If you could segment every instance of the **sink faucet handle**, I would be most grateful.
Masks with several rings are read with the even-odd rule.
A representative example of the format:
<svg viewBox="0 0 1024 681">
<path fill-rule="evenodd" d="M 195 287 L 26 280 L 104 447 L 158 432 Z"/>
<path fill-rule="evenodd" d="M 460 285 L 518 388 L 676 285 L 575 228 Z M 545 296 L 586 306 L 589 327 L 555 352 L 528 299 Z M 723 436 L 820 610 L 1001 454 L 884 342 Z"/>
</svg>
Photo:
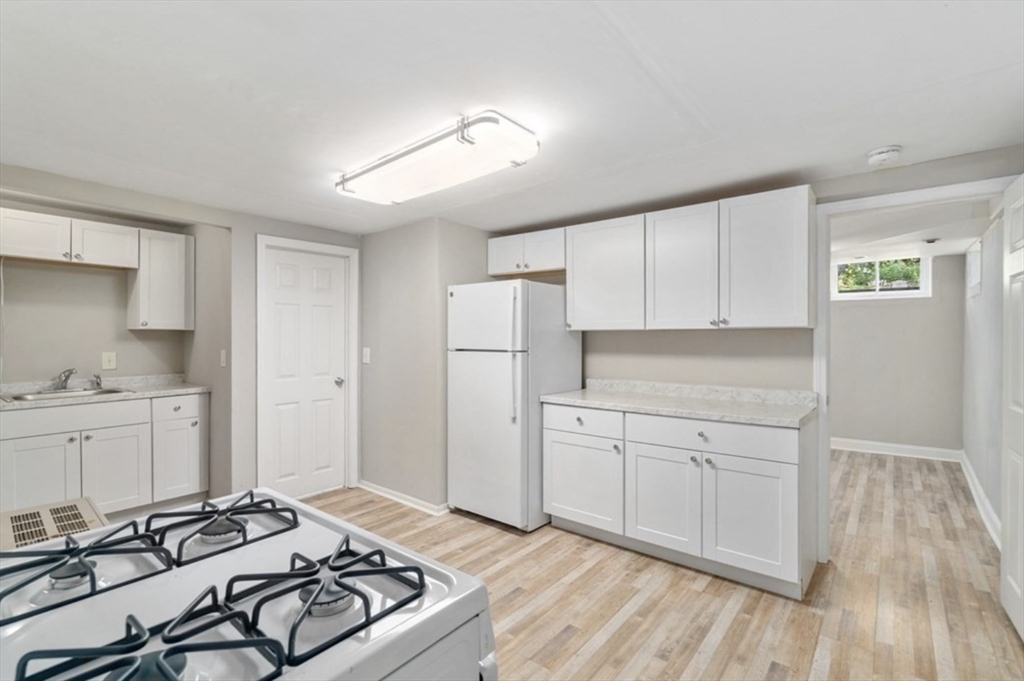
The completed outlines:
<svg viewBox="0 0 1024 681">
<path fill-rule="evenodd" d="M 95 383 L 95 387 L 98 389 L 102 389 L 102 377 L 98 373 L 93 375 L 93 379 Z"/>
<path fill-rule="evenodd" d="M 59 373 L 57 378 L 58 388 L 62 390 L 67 389 L 68 382 L 71 376 L 72 375 L 77 373 L 77 368 L 69 368 Z"/>
</svg>

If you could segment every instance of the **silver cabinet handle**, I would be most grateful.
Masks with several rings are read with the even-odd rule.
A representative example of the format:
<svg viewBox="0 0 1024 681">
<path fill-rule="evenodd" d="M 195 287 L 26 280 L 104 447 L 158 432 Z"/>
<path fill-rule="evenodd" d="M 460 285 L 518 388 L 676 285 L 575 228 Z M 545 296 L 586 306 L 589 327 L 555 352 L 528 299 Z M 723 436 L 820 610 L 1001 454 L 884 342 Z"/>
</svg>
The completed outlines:
<svg viewBox="0 0 1024 681">
<path fill-rule="evenodd" d="M 334 380 L 335 385 L 339 388 L 343 386 L 345 382 L 344 378 L 339 376 L 334 379 Z"/>
<path fill-rule="evenodd" d="M 74 259 L 80 261 L 84 260 L 83 259 L 83 256 L 80 254 L 76 253 L 75 255 L 74 253 Z"/>
<path fill-rule="evenodd" d="M 93 438 L 94 437 L 90 434 L 87 434 L 82 438 L 86 441 L 91 441 Z"/>
<path fill-rule="evenodd" d="M 617 444 L 613 444 L 612 447 L 613 451 L 617 454 L 621 454 L 621 449 L 619 445 Z"/>
<path fill-rule="evenodd" d="M 578 416 L 576 418 L 577 423 L 581 426 L 584 425 L 584 422 L 582 418 Z"/>
<path fill-rule="evenodd" d="M 194 427 L 198 426 L 198 420 L 195 420 L 191 422 L 191 426 Z"/>
<path fill-rule="evenodd" d="M 705 439 L 706 437 L 704 432 L 699 430 L 697 434 L 699 438 Z"/>
<path fill-rule="evenodd" d="M 710 319 L 710 325 L 714 327 L 718 327 L 720 325 L 719 324 L 718 320 L 716 320 L 712 319 L 711 321 Z"/>
<path fill-rule="evenodd" d="M 70 252 L 65 252 L 62 254 L 64 258 L 70 260 L 71 258 L 72 257 Z"/>
<path fill-rule="evenodd" d="M 68 438 L 67 442 L 69 443 L 73 443 L 77 442 L 78 439 L 77 436 L 72 436 Z"/>
<path fill-rule="evenodd" d="M 706 457 L 708 458 L 705 458 L 705 463 L 709 465 L 713 465 L 713 461 L 710 457 Z"/>
<path fill-rule="evenodd" d="M 148 326 L 148 322 L 147 321 L 143 321 L 139 323 L 141 324 L 140 325 L 144 327 Z"/>
<path fill-rule="evenodd" d="M 690 457 L 690 461 L 693 463 L 699 463 L 699 461 L 696 455 L 691 455 Z"/>
<path fill-rule="evenodd" d="M 176 405 L 173 407 L 173 411 L 176 412 L 180 411 L 181 410 L 181 406 L 180 405 Z"/>
<path fill-rule="evenodd" d="M 725 326 L 729 323 L 727 319 L 725 318 L 720 318 L 718 321 L 721 326 Z"/>
</svg>

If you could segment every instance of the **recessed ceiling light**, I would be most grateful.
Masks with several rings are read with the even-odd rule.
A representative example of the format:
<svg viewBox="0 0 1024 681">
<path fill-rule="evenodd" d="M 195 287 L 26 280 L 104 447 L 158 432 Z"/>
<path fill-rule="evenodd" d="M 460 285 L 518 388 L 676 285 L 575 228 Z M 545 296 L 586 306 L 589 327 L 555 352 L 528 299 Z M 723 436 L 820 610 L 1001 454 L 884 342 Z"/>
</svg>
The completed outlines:
<svg viewBox="0 0 1024 681">
<path fill-rule="evenodd" d="M 870 151 L 867 156 L 867 160 L 869 165 L 874 168 L 878 168 L 890 166 L 896 164 L 901 157 L 902 149 L 900 145 L 890 145 Z"/>
<path fill-rule="evenodd" d="M 454 125 L 350 172 L 346 172 L 335 185 L 339 194 L 380 204 L 395 204 L 457 185 L 506 168 L 521 166 L 538 153 L 540 143 L 532 132 L 495 111 L 485 111 L 474 116 L 461 118 Z"/>
</svg>

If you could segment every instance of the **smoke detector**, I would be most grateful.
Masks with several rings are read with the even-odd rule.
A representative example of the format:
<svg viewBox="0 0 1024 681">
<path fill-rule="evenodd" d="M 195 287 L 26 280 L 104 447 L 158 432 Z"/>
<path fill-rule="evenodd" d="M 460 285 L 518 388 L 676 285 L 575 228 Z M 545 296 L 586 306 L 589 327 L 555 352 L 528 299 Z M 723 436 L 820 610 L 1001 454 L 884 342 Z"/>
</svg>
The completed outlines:
<svg viewBox="0 0 1024 681">
<path fill-rule="evenodd" d="M 891 166 L 896 164 L 901 156 L 902 148 L 898 145 L 890 145 L 870 151 L 867 155 L 867 160 L 869 165 L 874 168 L 881 168 Z"/>
</svg>

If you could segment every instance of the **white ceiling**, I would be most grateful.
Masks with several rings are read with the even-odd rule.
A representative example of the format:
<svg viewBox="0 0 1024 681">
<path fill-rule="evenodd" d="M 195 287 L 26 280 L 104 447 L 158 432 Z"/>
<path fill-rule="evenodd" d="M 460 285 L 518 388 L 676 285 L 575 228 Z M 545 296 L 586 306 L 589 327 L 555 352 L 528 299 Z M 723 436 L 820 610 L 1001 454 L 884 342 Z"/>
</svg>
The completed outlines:
<svg viewBox="0 0 1024 681">
<path fill-rule="evenodd" d="M 0 3 L 0 162 L 230 209 L 364 234 L 434 215 L 489 230 L 571 221 L 749 183 L 788 184 L 865 172 L 865 152 L 886 144 L 903 144 L 908 164 L 1024 143 L 1024 3 L 1018 2 L 479 2 L 4 2 Z M 393 207 L 369 204 L 337 195 L 332 184 L 341 173 L 484 108 L 495 108 L 539 133 L 542 151 L 531 163 Z"/>
<path fill-rule="evenodd" d="M 831 256 L 833 262 L 847 262 L 857 259 L 884 259 L 962 254 L 983 235 L 990 225 L 990 203 L 988 199 L 967 200 L 864 212 L 860 213 L 834 216 L 830 221 L 831 239 Z M 928 239 L 940 239 L 932 245 L 924 242 Z"/>
</svg>

